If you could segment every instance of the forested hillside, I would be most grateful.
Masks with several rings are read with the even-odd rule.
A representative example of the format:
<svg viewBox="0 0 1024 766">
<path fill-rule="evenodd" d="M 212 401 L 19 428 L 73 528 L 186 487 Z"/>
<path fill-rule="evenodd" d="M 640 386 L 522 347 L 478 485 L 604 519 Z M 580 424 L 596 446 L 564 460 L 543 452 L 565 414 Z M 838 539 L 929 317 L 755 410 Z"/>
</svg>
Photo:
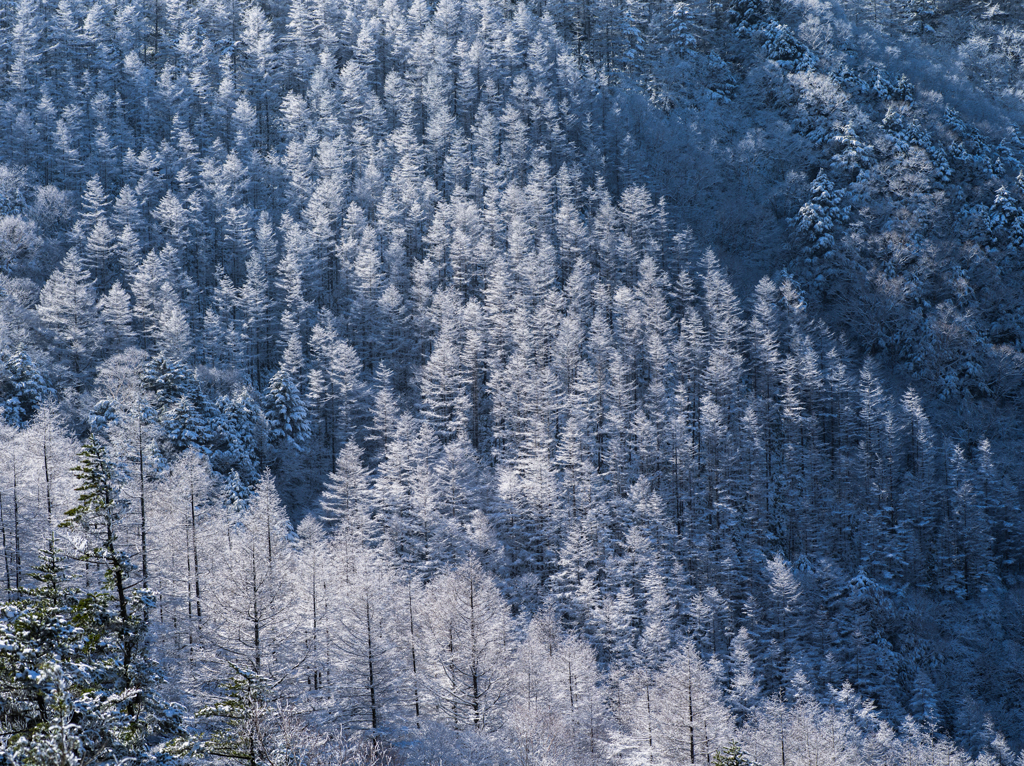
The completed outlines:
<svg viewBox="0 0 1024 766">
<path fill-rule="evenodd" d="M 15 0 L 0 6 L 0 539 L 4 553 L 0 637 L 0 757 L 9 765 L 95 763 L 412 764 L 1021 765 L 1024 761 L 1024 520 L 1020 508 L 1020 410 L 1024 388 L 1024 137 L 1024 13 L 1015 7 L 937 0 L 587 0 L 292 0 Z"/>
</svg>

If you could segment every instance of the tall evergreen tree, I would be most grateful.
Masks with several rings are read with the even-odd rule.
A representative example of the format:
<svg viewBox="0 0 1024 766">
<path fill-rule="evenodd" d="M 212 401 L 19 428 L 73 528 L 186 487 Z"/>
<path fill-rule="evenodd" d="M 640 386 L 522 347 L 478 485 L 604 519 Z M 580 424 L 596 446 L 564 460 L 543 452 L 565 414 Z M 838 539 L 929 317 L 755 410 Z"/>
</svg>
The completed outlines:
<svg viewBox="0 0 1024 766">
<path fill-rule="evenodd" d="M 73 583 L 72 562 L 54 537 L 41 554 L 40 565 L 31 575 L 35 586 L 22 589 L 0 617 L 0 686 L 3 690 L 0 716 L 6 732 L 0 738 L 0 752 L 15 763 L 41 764 L 134 759 L 175 763 L 173 739 L 181 736 L 179 712 L 158 698 L 158 680 L 144 654 L 130 653 L 131 666 L 124 666 L 124 623 L 113 616 L 121 611 L 110 603 L 116 599 L 116 578 L 108 577 L 97 591 L 84 591 Z"/>
</svg>

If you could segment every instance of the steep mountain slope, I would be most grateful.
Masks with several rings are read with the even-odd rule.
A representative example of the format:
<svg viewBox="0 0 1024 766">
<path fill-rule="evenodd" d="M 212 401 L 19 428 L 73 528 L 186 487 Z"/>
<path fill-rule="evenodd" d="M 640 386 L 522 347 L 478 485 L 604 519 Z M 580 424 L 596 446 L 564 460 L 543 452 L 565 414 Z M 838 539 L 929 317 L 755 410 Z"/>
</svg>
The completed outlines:
<svg viewBox="0 0 1024 766">
<path fill-rule="evenodd" d="M 53 668 L 87 650 L 96 677 L 36 687 L 13 627 L 0 647 L 2 747 L 17 755 L 74 741 L 77 755 L 159 748 L 169 760 L 400 757 L 410 762 L 737 762 L 733 739 L 757 762 L 1012 761 L 1024 731 L 1021 705 L 1020 551 L 1024 545 L 1014 459 L 1022 368 L 1018 253 L 1024 243 L 1024 147 L 1012 131 L 1019 118 L 1018 20 L 993 8 L 922 2 L 427 3 L 20 2 L 0 22 L 6 61 L 0 114 L 0 508 L 7 598 L 16 604 L 2 627 L 42 614 L 32 580 L 69 585 L 54 599 L 76 610 L 83 592 L 115 604 L 111 582 L 96 583 L 96 552 L 116 576 L 118 613 L 82 612 L 137 649 L 138 685 L 156 689 L 142 656 L 160 658 L 183 728 L 124 701 L 134 679 L 130 652 L 119 661 L 74 631 L 50 631 Z M 46 711 L 95 699 L 87 724 L 115 716 L 117 742 Z"/>
</svg>

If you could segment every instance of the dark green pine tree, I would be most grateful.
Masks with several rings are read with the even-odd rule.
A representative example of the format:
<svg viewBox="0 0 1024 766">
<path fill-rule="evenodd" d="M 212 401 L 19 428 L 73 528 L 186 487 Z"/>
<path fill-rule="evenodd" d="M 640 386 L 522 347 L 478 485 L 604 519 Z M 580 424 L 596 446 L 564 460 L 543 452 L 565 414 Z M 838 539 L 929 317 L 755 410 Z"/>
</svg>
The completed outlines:
<svg viewBox="0 0 1024 766">
<path fill-rule="evenodd" d="M 0 352 L 0 418 L 12 425 L 20 427 L 28 423 L 46 398 L 55 395 L 54 389 L 47 383 L 34 359 L 30 356 L 23 346 L 19 345 L 15 350 Z"/>
<path fill-rule="evenodd" d="M 712 766 L 750 766 L 751 762 L 738 743 L 732 742 L 727 746 L 718 750 L 711 759 Z"/>
<path fill-rule="evenodd" d="M 36 765 L 91 763 L 178 763 L 178 754 L 185 752 L 178 715 L 150 695 L 156 679 L 139 671 L 145 666 L 137 653 L 130 669 L 133 683 L 127 685 L 116 638 L 112 637 L 110 615 L 114 596 L 108 588 L 90 592 L 73 584 L 73 562 L 59 547 L 54 537 L 41 553 L 38 568 L 29 577 L 35 585 L 21 589 L 0 615 L 0 763 Z"/>
<path fill-rule="evenodd" d="M 269 761 L 274 757 L 273 726 L 267 699 L 268 695 L 267 680 L 251 668 L 231 663 L 232 675 L 217 686 L 221 696 L 216 703 L 198 710 L 199 717 L 213 719 L 217 723 L 205 746 L 206 755 L 248 763 L 252 765 Z"/>
<path fill-rule="evenodd" d="M 268 435 L 272 443 L 289 447 L 298 452 L 304 451 L 303 445 L 309 437 L 310 433 L 307 408 L 299 388 L 290 372 L 283 366 L 271 379 L 264 394 L 264 405 L 266 416 Z"/>
<path fill-rule="evenodd" d="M 85 533 L 88 545 L 81 557 L 87 566 L 95 566 L 103 572 L 105 592 L 117 602 L 112 605 L 110 626 L 116 635 L 125 689 L 132 687 L 131 675 L 144 628 L 141 618 L 141 608 L 133 610 L 139 594 L 132 592 L 129 581 L 132 565 L 127 553 L 118 549 L 118 535 L 121 519 L 121 506 L 115 499 L 115 490 L 112 479 L 113 471 L 102 446 L 91 437 L 79 452 L 79 463 L 71 470 L 77 480 L 78 504 L 68 510 L 63 526 L 75 528 Z"/>
<path fill-rule="evenodd" d="M 137 759 L 141 762 L 174 762 L 179 730 L 178 716 L 158 695 L 159 678 L 146 649 L 146 593 L 133 578 L 134 565 L 120 541 L 122 506 L 116 499 L 112 467 L 97 440 L 90 438 L 79 453 L 79 463 L 71 470 L 77 480 L 78 503 L 67 511 L 63 526 L 81 535 L 85 545 L 79 545 L 72 565 L 81 567 L 82 592 L 60 585 L 61 572 L 69 570 L 55 552 L 57 543 L 52 542 L 44 561 L 43 589 L 26 594 L 27 604 L 47 605 L 63 630 L 53 634 L 49 644 L 68 660 L 68 673 L 84 675 L 79 681 L 55 681 L 52 687 L 68 705 L 84 709 L 63 722 L 82 731 L 80 761 Z M 77 760 L 55 760 L 43 750 L 41 763 L 71 763 Z"/>
<path fill-rule="evenodd" d="M 21 589 L 0 615 L 0 747 L 2 762 L 23 764 L 72 763 L 83 756 L 113 749 L 106 733 L 114 731 L 101 697 L 88 693 L 101 683 L 108 670 L 99 644 L 101 600 L 70 585 L 66 560 L 52 543 L 40 556 L 39 569 L 29 576 L 36 586 Z"/>
</svg>

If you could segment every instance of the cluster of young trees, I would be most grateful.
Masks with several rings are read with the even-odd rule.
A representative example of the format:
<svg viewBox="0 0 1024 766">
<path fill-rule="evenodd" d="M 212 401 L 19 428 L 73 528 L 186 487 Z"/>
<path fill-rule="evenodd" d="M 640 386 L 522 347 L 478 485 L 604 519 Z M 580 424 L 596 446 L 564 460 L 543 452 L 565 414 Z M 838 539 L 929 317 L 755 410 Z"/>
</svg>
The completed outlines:
<svg viewBox="0 0 1024 766">
<path fill-rule="evenodd" d="M 0 749 L 17 763 L 120 758 L 362 761 L 595 763 L 614 760 L 707 763 L 964 759 L 1011 766 L 1024 726 L 1019 704 L 1021 524 L 1013 478 L 984 434 L 928 419 L 932 396 L 958 403 L 1013 395 L 1020 350 L 1009 300 L 977 295 L 984 274 L 1012 275 L 1021 226 L 1020 145 L 995 142 L 954 111 L 914 105 L 915 87 L 904 75 L 838 54 L 831 37 L 848 20 L 842 7 L 765 1 L 548 4 L 473 2 L 116 3 L 20 0 L 0 15 L 0 125 L 0 500 L 6 610 L 0 613 Z M 774 192 L 727 222 L 760 220 L 791 268 L 761 279 L 742 301 L 710 243 L 734 247 L 743 234 L 718 231 L 701 213 L 728 199 L 721 179 L 740 163 Z M 782 173 L 742 104 L 784 131 L 802 167 Z M 944 16 L 917 2 L 870 20 L 921 31 Z M 899 386 L 865 348 L 906 363 L 922 393 Z M 974 261 L 944 240 L 950 230 L 975 238 Z M 814 317 L 820 308 L 854 334 L 852 345 Z"/>
</svg>

